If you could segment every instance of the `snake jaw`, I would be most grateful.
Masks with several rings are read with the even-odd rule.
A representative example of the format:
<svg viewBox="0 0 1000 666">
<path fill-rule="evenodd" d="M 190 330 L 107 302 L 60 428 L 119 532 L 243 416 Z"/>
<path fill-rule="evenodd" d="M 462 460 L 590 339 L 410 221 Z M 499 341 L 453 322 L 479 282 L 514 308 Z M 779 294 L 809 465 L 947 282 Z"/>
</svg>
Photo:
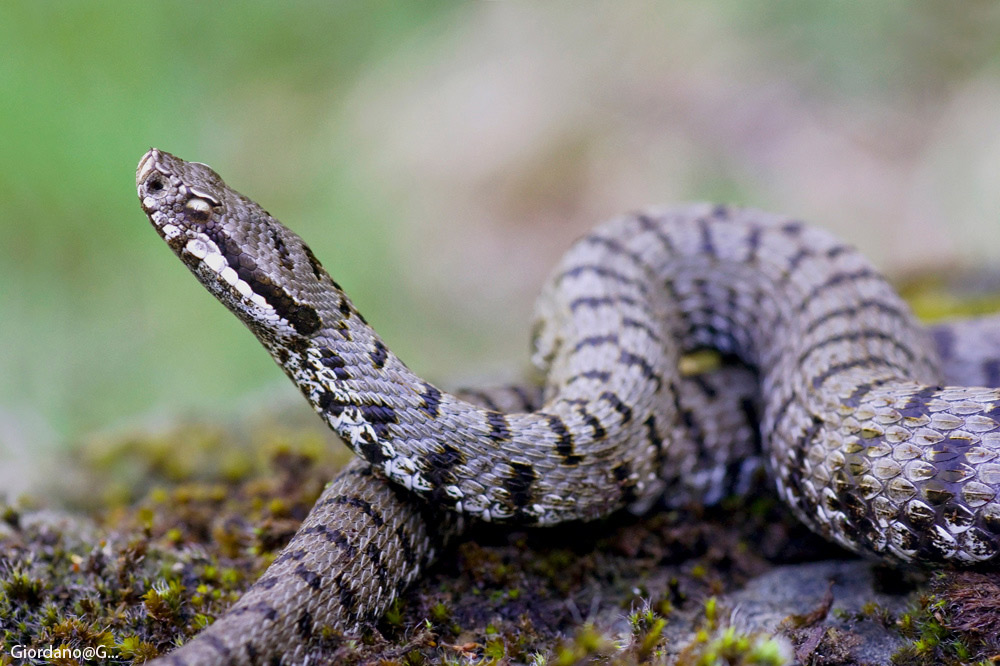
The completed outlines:
<svg viewBox="0 0 1000 666">
<path fill-rule="evenodd" d="M 204 164 L 185 162 L 165 152 L 153 148 L 144 155 L 136 168 L 137 192 L 143 209 L 155 229 L 182 261 L 214 295 L 236 312 L 252 312 L 255 320 L 274 316 L 274 311 L 262 296 L 254 292 L 248 283 L 240 278 L 217 243 L 206 231 L 212 216 L 221 213 L 224 203 L 205 185 L 188 181 L 184 171 L 195 168 L 221 183 L 221 179 Z"/>
</svg>

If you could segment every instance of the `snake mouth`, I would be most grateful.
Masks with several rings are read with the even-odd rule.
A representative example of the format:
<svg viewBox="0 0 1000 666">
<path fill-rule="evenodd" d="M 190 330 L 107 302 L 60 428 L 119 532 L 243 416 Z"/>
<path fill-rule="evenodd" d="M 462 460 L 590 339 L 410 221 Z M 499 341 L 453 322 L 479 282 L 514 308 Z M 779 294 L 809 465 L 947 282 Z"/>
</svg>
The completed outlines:
<svg viewBox="0 0 1000 666">
<path fill-rule="evenodd" d="M 168 170 L 161 164 L 164 153 L 154 148 L 145 154 L 138 164 L 136 175 L 136 181 L 137 193 L 143 210 L 158 227 L 152 215 L 160 209 L 164 198 L 170 194 L 172 189 Z"/>
</svg>

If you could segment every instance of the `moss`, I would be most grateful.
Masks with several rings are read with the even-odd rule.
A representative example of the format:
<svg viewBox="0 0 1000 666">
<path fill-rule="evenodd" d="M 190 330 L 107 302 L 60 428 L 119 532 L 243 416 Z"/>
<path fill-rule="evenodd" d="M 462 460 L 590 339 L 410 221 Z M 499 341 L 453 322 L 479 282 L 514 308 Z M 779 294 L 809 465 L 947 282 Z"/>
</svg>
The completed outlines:
<svg viewBox="0 0 1000 666">
<path fill-rule="evenodd" d="M 256 579 L 307 512 L 337 465 L 331 456 L 316 456 L 314 446 L 283 437 L 264 442 L 262 452 L 250 451 L 225 438 L 217 428 L 199 434 L 193 426 L 147 438 L 132 436 L 117 440 L 105 439 L 79 453 L 67 468 L 73 470 L 84 487 L 97 487 L 128 468 L 125 474 L 98 498 L 78 498 L 72 483 L 65 489 L 64 500 L 88 513 L 75 518 L 29 511 L 20 506 L 2 505 L 0 510 L 6 529 L 0 533 L 0 616 L 4 630 L 0 652 L 9 656 L 14 645 L 41 648 L 52 646 L 103 646 L 122 663 L 140 663 L 166 651 L 209 624 Z M 176 452 L 191 452 L 203 445 L 214 450 L 192 455 L 198 461 L 217 454 L 220 447 L 243 452 L 244 462 L 202 467 L 185 463 L 164 464 L 168 441 Z M 312 432 L 304 440 L 315 441 Z"/>
<path fill-rule="evenodd" d="M 584 662 L 595 657 L 607 655 L 613 651 L 614 643 L 606 636 L 589 624 L 586 624 L 579 628 L 571 640 L 565 642 L 558 646 L 552 663 L 556 666 L 570 666 Z"/>
<path fill-rule="evenodd" d="M 975 663 L 995 663 L 995 657 L 1000 651 L 1000 580 L 994 575 L 971 572 L 947 572 L 937 574 L 932 581 L 929 593 L 919 596 L 912 608 L 897 620 L 897 629 L 911 641 L 893 656 L 893 664 L 900 666 L 924 666 L 934 664 L 946 666 Z"/>
<path fill-rule="evenodd" d="M 3 580 L 2 589 L 7 600 L 33 608 L 38 606 L 43 598 L 44 581 L 31 577 L 26 573 L 19 570 L 14 570 Z"/>
<path fill-rule="evenodd" d="M 662 512 L 641 520 L 622 514 L 588 525 L 572 524 L 544 530 L 473 529 L 470 537 L 443 553 L 441 563 L 392 606 L 381 622 L 360 637 L 345 637 L 330 628 L 320 629 L 317 650 L 344 664 L 377 663 L 423 666 L 465 662 L 556 664 L 600 663 L 614 665 L 662 664 L 680 653 L 690 663 L 774 663 L 780 641 L 726 627 L 724 611 L 713 598 L 770 569 L 770 561 L 829 558 L 830 546 L 807 532 L 769 495 L 756 495 L 708 509 Z M 83 451 L 72 466 L 97 485 L 127 467 L 130 475 L 96 505 L 91 498 L 76 505 L 83 513 L 71 522 L 47 521 L 23 506 L 0 506 L 0 618 L 4 618 L 3 655 L 15 644 L 34 646 L 101 642 L 123 663 L 137 663 L 169 650 L 213 621 L 256 579 L 295 530 L 342 459 L 336 444 L 324 453 L 314 432 L 259 434 L 250 439 L 214 427 L 201 434 L 193 425 L 149 438 L 151 457 L 144 458 L 144 438 L 137 436 L 99 441 L 100 456 Z M 935 613 L 952 613 L 948 604 L 901 622 L 899 630 L 913 634 L 913 652 L 934 656 L 946 648 L 958 659 L 962 649 L 953 643 L 954 631 L 939 636 L 929 624 Z M 175 448 L 205 461 L 221 447 L 236 451 L 227 463 L 163 465 L 164 442 L 175 441 Z M 851 636 L 825 629 L 818 646 L 831 654 L 843 654 Z M 680 618 L 700 615 L 700 633 L 684 642 Z M 873 606 L 867 615 L 895 627 L 895 621 Z M 972 626 L 984 616 L 965 614 Z M 198 445 L 215 449 L 203 455 L 196 452 Z"/>
<path fill-rule="evenodd" d="M 791 650 L 786 641 L 764 633 L 744 633 L 731 626 L 723 627 L 717 600 L 712 596 L 705 603 L 703 626 L 696 632 L 694 639 L 680 652 L 677 662 L 678 666 L 751 666 L 783 666 L 792 662 Z"/>
</svg>

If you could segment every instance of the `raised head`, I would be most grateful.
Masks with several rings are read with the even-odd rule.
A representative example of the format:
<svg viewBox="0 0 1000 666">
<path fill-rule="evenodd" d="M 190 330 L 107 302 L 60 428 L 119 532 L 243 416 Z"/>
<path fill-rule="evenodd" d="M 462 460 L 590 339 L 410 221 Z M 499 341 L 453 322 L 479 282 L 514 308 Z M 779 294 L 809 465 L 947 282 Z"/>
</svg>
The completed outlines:
<svg viewBox="0 0 1000 666">
<path fill-rule="evenodd" d="M 335 321 L 324 321 L 320 313 L 336 313 L 340 291 L 304 242 L 256 203 L 227 186 L 220 176 L 204 164 L 185 161 L 163 151 L 152 149 L 139 162 L 136 178 L 139 199 L 154 228 L 205 287 L 239 317 L 265 342 L 294 337 L 311 337 L 325 327 L 337 325 Z"/>
</svg>

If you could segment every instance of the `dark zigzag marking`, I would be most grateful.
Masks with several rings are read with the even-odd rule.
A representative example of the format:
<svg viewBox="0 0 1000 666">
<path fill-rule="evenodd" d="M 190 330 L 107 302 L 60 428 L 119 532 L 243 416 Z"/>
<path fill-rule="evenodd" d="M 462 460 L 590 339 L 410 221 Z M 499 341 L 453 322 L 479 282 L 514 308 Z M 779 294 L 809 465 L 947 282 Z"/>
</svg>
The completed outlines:
<svg viewBox="0 0 1000 666">
<path fill-rule="evenodd" d="M 317 402 L 322 410 L 334 416 L 338 416 L 342 413 L 344 408 L 350 406 L 357 406 L 348 401 L 340 401 L 332 391 L 324 391 L 319 397 Z M 308 392 L 308 387 L 303 390 Z"/>
<path fill-rule="evenodd" d="M 569 306 L 572 313 L 582 307 L 596 308 L 601 306 L 618 305 L 620 304 L 634 306 L 638 304 L 636 300 L 628 296 L 622 295 L 615 296 L 593 297 L 580 297 L 571 301 Z"/>
<path fill-rule="evenodd" d="M 413 547 L 402 525 L 397 525 L 394 531 L 399 542 L 404 560 L 408 566 L 412 567 L 417 563 Z"/>
<path fill-rule="evenodd" d="M 688 327 L 688 333 L 700 329 L 709 330 L 719 336 L 723 336 L 735 341 L 735 333 L 745 332 L 745 327 L 739 319 L 734 319 L 731 313 L 742 313 L 745 309 L 737 307 L 736 299 L 726 301 L 730 312 L 726 312 L 719 308 L 710 304 L 711 300 L 705 290 L 698 295 L 709 303 L 703 306 L 690 308 L 684 315 L 684 320 Z M 721 329 L 714 325 L 714 320 L 721 320 L 728 325 L 725 329 Z M 755 302 L 760 302 L 760 298 L 755 295 Z M 696 318 L 703 320 L 696 322 Z"/>
<path fill-rule="evenodd" d="M 717 249 L 714 243 L 711 232 L 711 228 L 706 218 L 701 217 L 696 220 L 700 237 L 699 244 L 699 250 L 701 254 L 713 260 L 717 260 L 718 256 Z"/>
<path fill-rule="evenodd" d="M 375 568 L 375 574 L 383 588 L 388 588 L 388 581 L 387 583 L 388 572 L 381 559 L 381 552 L 377 544 L 373 540 L 366 549 L 366 553 L 373 564 Z"/>
<path fill-rule="evenodd" d="M 378 438 L 383 439 L 389 437 L 388 424 L 398 424 L 396 412 L 391 406 L 370 404 L 372 405 L 359 405 L 358 408 L 363 419 L 371 425 Z"/>
<path fill-rule="evenodd" d="M 793 394 L 786 398 L 775 412 L 774 415 L 770 430 L 771 433 L 777 432 L 781 423 L 792 403 L 795 401 L 796 396 L 794 392 Z M 743 413 L 747 413 L 746 408 Z"/>
<path fill-rule="evenodd" d="M 574 440 L 572 435 L 561 418 L 555 414 L 547 414 L 546 417 L 549 427 L 557 437 L 556 451 L 563 458 L 563 464 L 571 466 L 579 464 L 582 459 L 581 455 L 576 454 L 575 449 Z"/>
<path fill-rule="evenodd" d="M 610 372 L 599 370 L 588 370 L 577 374 L 567 379 L 567 385 L 582 379 L 587 379 L 602 382 L 607 382 L 610 378 Z"/>
<path fill-rule="evenodd" d="M 837 244 L 827 250 L 826 253 L 827 258 L 831 259 L 835 259 L 841 255 L 853 253 L 854 249 L 852 246 L 845 244 Z"/>
<path fill-rule="evenodd" d="M 845 283 L 851 283 L 869 279 L 883 279 L 880 273 L 869 267 L 864 267 L 858 270 L 847 272 L 836 272 L 822 283 L 812 288 L 797 308 L 798 312 L 802 313 L 808 308 L 810 303 L 822 293 L 827 290 Z"/>
<path fill-rule="evenodd" d="M 321 577 L 315 572 L 309 569 L 303 564 L 299 564 L 293 573 L 305 582 L 314 590 L 319 590 Z"/>
<path fill-rule="evenodd" d="M 649 324 L 630 317 L 623 317 L 622 322 L 623 327 L 630 328 L 635 328 L 642 331 L 653 341 L 657 343 L 661 343 L 661 339 L 659 335 Z"/>
<path fill-rule="evenodd" d="M 502 442 L 509 441 L 512 437 L 509 424 L 504 414 L 494 411 L 487 411 L 486 416 L 487 422 L 490 427 L 488 437 L 495 442 Z"/>
<path fill-rule="evenodd" d="M 632 411 L 630 407 L 623 402 L 621 400 L 616 394 L 610 391 L 606 391 L 600 394 L 599 398 L 606 401 L 621 415 L 623 424 L 629 422 L 632 417 Z"/>
<path fill-rule="evenodd" d="M 645 214 L 637 214 L 636 218 L 642 229 L 652 233 L 661 244 L 669 256 L 676 255 L 676 250 L 673 241 L 667 232 L 663 230 L 662 226 L 649 216 Z"/>
<path fill-rule="evenodd" d="M 531 487 L 537 478 L 537 474 L 531 465 L 518 462 L 510 462 L 511 472 L 503 481 L 503 485 L 510 495 L 512 501 L 517 509 L 522 509 L 532 501 Z"/>
<path fill-rule="evenodd" d="M 279 577 L 274 575 L 270 575 L 260 579 L 255 583 L 253 587 L 258 588 L 262 590 L 266 590 L 270 589 L 279 583 Z"/>
<path fill-rule="evenodd" d="M 783 233 L 792 236 L 797 236 L 801 234 L 805 227 L 804 222 L 797 220 L 791 220 L 784 223 L 778 229 Z"/>
<path fill-rule="evenodd" d="M 902 309 L 876 299 L 864 299 L 853 305 L 847 306 L 830 311 L 812 320 L 802 333 L 802 337 L 808 336 L 824 324 L 833 319 L 841 317 L 853 317 L 868 308 L 874 308 L 879 312 L 901 320 L 906 318 L 906 312 Z"/>
<path fill-rule="evenodd" d="M 320 363 L 334 372 L 336 379 L 341 380 L 346 380 L 352 377 L 345 368 L 346 364 L 344 360 L 334 352 L 327 348 L 320 348 Z"/>
<path fill-rule="evenodd" d="M 201 636 L 207 645 L 227 659 L 231 656 L 231 651 L 220 638 L 211 633 L 206 633 Z"/>
<path fill-rule="evenodd" d="M 622 349 L 619 360 L 623 364 L 629 366 L 635 366 L 639 368 L 643 376 L 654 383 L 658 392 L 662 388 L 662 379 L 653 369 L 649 362 L 641 356 Z"/>
<path fill-rule="evenodd" d="M 624 461 L 612 468 L 612 472 L 622 491 L 622 499 L 625 504 L 630 504 L 637 499 L 637 495 L 635 487 L 636 481 L 629 478 L 632 474 L 631 467 L 627 461 Z"/>
<path fill-rule="evenodd" d="M 459 449 L 449 444 L 442 444 L 440 450 L 433 450 L 427 454 L 427 477 L 433 487 L 442 491 L 434 495 L 439 502 L 447 502 L 451 499 L 443 490 L 444 486 L 454 483 L 456 477 L 452 471 L 456 466 L 465 464 L 467 458 Z"/>
<path fill-rule="evenodd" d="M 696 423 L 692 411 L 688 409 L 682 404 L 680 392 L 676 389 L 676 385 L 670 384 L 670 395 L 673 401 L 675 412 L 681 420 L 681 423 L 687 432 L 695 446 L 698 456 L 701 457 L 705 454 L 704 434 L 699 424 Z"/>
<path fill-rule="evenodd" d="M 306 254 L 307 260 L 310 265 L 312 271 L 317 280 L 321 280 L 325 277 L 329 279 L 329 275 L 320 263 L 309 246 L 303 242 L 301 245 L 302 251 Z M 339 291 L 340 287 L 334 282 L 334 285 Z"/>
<path fill-rule="evenodd" d="M 905 377 L 908 372 L 907 369 L 882 357 L 870 356 L 863 359 L 857 359 L 841 363 L 835 364 L 819 375 L 812 378 L 812 386 L 816 389 L 820 388 L 824 382 L 836 375 L 861 366 L 870 365 L 880 365 L 899 372 L 901 377 Z"/>
<path fill-rule="evenodd" d="M 591 273 L 600 277 L 638 288 L 645 293 L 647 290 L 647 285 L 642 281 L 627 276 L 606 266 L 598 264 L 581 264 L 568 269 L 556 277 L 556 282 L 561 283 L 564 279 L 571 278 L 575 278 L 585 273 Z"/>
<path fill-rule="evenodd" d="M 303 559 L 307 554 L 306 550 L 302 548 L 296 548 L 294 549 L 287 549 L 280 554 L 273 562 L 272 564 L 280 564 L 292 559 L 296 561 Z"/>
<path fill-rule="evenodd" d="M 753 225 L 746 239 L 747 249 L 747 256 L 746 263 L 750 265 L 756 265 L 759 260 L 758 254 L 761 244 L 761 239 L 763 231 L 762 227 L 758 225 Z"/>
<path fill-rule="evenodd" d="M 909 397 L 907 402 L 899 411 L 904 418 L 919 418 L 925 415 L 927 410 L 926 403 L 940 390 L 940 386 L 926 386 Z"/>
<path fill-rule="evenodd" d="M 675 282 L 675 277 L 669 276 L 663 282 L 663 287 L 667 294 L 671 302 L 680 302 L 681 300 L 678 288 Z"/>
<path fill-rule="evenodd" d="M 382 369 L 384 366 L 388 358 L 389 352 L 384 343 L 380 340 L 375 340 L 374 348 L 370 353 L 370 357 L 376 369 Z"/>
<path fill-rule="evenodd" d="M 356 621 L 360 619 L 357 610 L 357 602 L 355 594 L 347 585 L 344 579 L 344 574 L 342 573 L 337 575 L 333 581 L 338 590 L 338 594 L 341 605 L 345 612 Z"/>
<path fill-rule="evenodd" d="M 682 338 L 696 340 L 703 334 L 707 334 L 713 342 L 707 346 L 723 354 L 734 354 L 737 350 L 741 350 L 733 333 L 744 330 L 737 326 L 731 326 L 722 330 L 709 321 L 701 323 L 694 323 L 689 316 L 686 320 L 688 326 Z M 733 325 L 734 321 L 721 313 L 714 313 L 714 319 L 720 319 Z M 698 310 L 697 312 L 709 313 L 709 310 Z"/>
<path fill-rule="evenodd" d="M 308 610 L 304 610 L 296 621 L 296 627 L 300 636 L 304 639 L 307 640 L 311 638 L 313 634 L 313 619 L 311 614 Z"/>
<path fill-rule="evenodd" d="M 793 256 L 788 259 L 788 263 L 785 270 L 782 274 L 779 280 L 779 285 L 787 284 L 796 273 L 804 260 L 815 256 L 814 252 L 806 248 L 800 248 Z"/>
<path fill-rule="evenodd" d="M 355 507 L 370 517 L 377 527 L 381 527 L 385 522 L 383 518 L 377 510 L 367 501 L 361 498 L 347 495 L 342 495 L 327 500 L 322 504 L 345 505 Z"/>
<path fill-rule="evenodd" d="M 440 413 L 440 406 L 442 395 L 441 391 L 432 385 L 425 382 L 423 386 L 424 391 L 420 395 L 423 401 L 419 408 L 426 412 L 432 418 L 437 418 Z"/>
<path fill-rule="evenodd" d="M 290 293 L 275 283 L 257 267 L 251 268 L 242 265 L 240 259 L 242 253 L 239 249 L 240 244 L 235 242 L 217 226 L 210 231 L 206 229 L 206 233 L 216 245 L 230 267 L 237 273 L 238 277 L 249 285 L 252 291 L 260 296 L 286 321 L 302 336 L 309 337 L 321 328 L 321 321 L 315 307 L 300 302 Z M 286 250 L 280 261 L 287 269 L 292 269 L 292 261 Z M 279 236 L 275 236 L 280 255 L 284 245 Z"/>
<path fill-rule="evenodd" d="M 659 473 L 659 468 L 662 462 L 664 453 L 663 446 L 663 441 L 658 432 L 655 417 L 651 414 L 643 423 L 647 433 L 647 438 L 650 444 L 654 447 L 657 464 L 657 473 Z"/>
<path fill-rule="evenodd" d="M 844 405 L 851 407 L 855 407 L 859 406 L 864 397 L 874 389 L 890 381 L 887 377 L 876 381 L 861 384 L 843 401 Z"/>
<path fill-rule="evenodd" d="M 813 344 L 800 354 L 798 361 L 799 367 L 804 367 L 807 359 L 813 354 L 828 346 L 843 342 L 856 342 L 860 340 L 876 340 L 890 344 L 906 357 L 907 362 L 912 362 L 914 358 L 913 352 L 907 347 L 901 343 L 893 336 L 882 331 L 873 329 L 862 329 L 864 330 L 838 333 Z"/>
<path fill-rule="evenodd" d="M 687 432 L 700 456 L 704 456 L 706 452 L 704 433 L 702 429 L 695 419 L 692 411 L 688 409 L 683 408 L 678 411 L 682 424 Z"/>
<path fill-rule="evenodd" d="M 604 439 L 607 435 L 607 431 L 599 419 L 590 413 L 582 406 L 577 407 L 577 412 L 588 426 L 592 428 L 593 432 L 592 436 L 594 440 L 599 440 Z"/>
<path fill-rule="evenodd" d="M 613 344 L 617 345 L 619 341 L 617 334 L 611 334 L 590 336 L 582 339 L 577 342 L 574 347 L 574 352 L 577 352 L 584 348 L 588 347 L 599 346 L 605 344 Z"/>
<path fill-rule="evenodd" d="M 605 237 L 597 234 L 593 234 L 584 238 L 584 242 L 594 245 L 601 245 L 605 247 L 615 254 L 626 257 L 631 260 L 634 264 L 641 266 L 643 265 L 642 257 L 637 253 L 624 247 L 617 239 Z"/>
<path fill-rule="evenodd" d="M 331 528 L 326 525 L 320 525 L 312 526 L 301 531 L 299 535 L 303 536 L 317 534 L 322 536 L 330 543 L 334 544 L 339 548 L 345 552 L 348 557 L 352 558 L 356 555 L 356 550 L 344 533 L 335 528 Z"/>
<path fill-rule="evenodd" d="M 265 619 L 269 621 L 274 621 L 278 616 L 277 610 L 270 605 L 267 601 L 259 601 L 248 605 L 235 607 L 228 611 L 226 615 L 236 616 L 248 613 L 259 614 Z"/>
<path fill-rule="evenodd" d="M 285 269 L 290 270 L 294 269 L 294 262 L 280 232 L 272 226 L 268 226 L 269 235 L 279 256 L 279 261 Z"/>
</svg>

